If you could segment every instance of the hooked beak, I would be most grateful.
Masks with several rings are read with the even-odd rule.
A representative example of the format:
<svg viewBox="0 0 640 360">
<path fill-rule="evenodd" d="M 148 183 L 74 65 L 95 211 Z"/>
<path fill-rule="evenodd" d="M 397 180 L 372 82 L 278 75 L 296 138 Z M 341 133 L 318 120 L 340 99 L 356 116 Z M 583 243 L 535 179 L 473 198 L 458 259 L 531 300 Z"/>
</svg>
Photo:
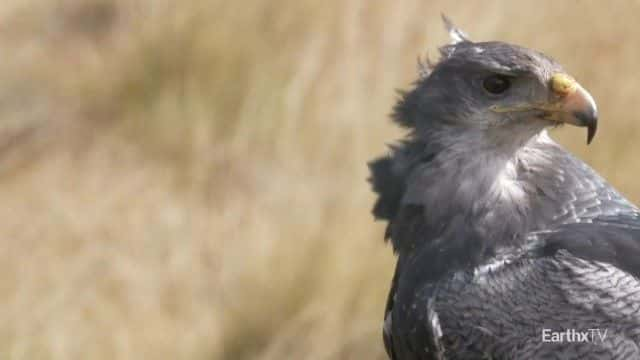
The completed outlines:
<svg viewBox="0 0 640 360">
<path fill-rule="evenodd" d="M 597 108 L 594 100 L 590 94 L 576 81 L 571 77 L 562 73 L 558 73 L 553 75 L 550 81 L 550 88 L 553 95 L 551 100 L 542 104 L 527 104 L 512 106 L 507 106 L 495 105 L 490 107 L 492 111 L 501 113 L 508 112 L 519 112 L 535 110 L 543 112 L 542 118 L 560 123 L 566 123 L 581 127 L 587 127 L 588 131 L 587 136 L 587 144 L 590 144 L 596 133 L 597 127 Z"/>
<path fill-rule="evenodd" d="M 555 99 L 551 104 L 539 107 L 548 113 L 543 118 L 563 123 L 566 123 L 582 127 L 587 127 L 588 132 L 587 137 L 587 145 L 591 142 L 595 135 L 597 128 L 597 108 L 593 98 L 577 81 L 565 74 L 559 73 L 552 76 L 550 83 L 550 88 L 554 94 Z"/>
</svg>

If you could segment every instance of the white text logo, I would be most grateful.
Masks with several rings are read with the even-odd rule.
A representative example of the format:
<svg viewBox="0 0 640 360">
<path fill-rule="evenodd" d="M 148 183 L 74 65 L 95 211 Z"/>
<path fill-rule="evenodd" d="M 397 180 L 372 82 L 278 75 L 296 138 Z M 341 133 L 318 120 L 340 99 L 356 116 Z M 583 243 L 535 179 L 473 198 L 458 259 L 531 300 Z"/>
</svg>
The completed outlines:
<svg viewBox="0 0 640 360">
<path fill-rule="evenodd" d="M 575 343 L 602 342 L 606 339 L 608 329 L 591 328 L 593 329 L 580 330 L 572 329 L 566 329 L 562 331 L 557 331 L 550 329 L 542 329 L 542 342 L 553 343 Z"/>
</svg>

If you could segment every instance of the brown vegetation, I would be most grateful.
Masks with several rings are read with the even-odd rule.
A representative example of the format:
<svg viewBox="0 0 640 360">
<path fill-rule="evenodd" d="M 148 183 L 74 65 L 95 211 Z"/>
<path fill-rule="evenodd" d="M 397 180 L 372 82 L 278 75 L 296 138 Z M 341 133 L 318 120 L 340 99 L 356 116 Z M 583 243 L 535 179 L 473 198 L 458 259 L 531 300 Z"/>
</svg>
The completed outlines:
<svg viewBox="0 0 640 360">
<path fill-rule="evenodd" d="M 583 130 L 566 128 L 555 132 L 556 137 L 590 163 L 633 200 L 640 200 L 636 155 L 640 150 L 640 118 L 636 113 L 637 63 L 638 3 L 584 1 L 472 2 L 453 5 L 441 0 L 363 1 L 258 0 L 233 1 L 51 0 L 5 0 L 0 7 L 0 120 L 0 359 L 385 359 L 380 332 L 383 306 L 394 262 L 390 248 L 382 242 L 383 225 L 374 222 L 369 212 L 373 199 L 366 181 L 366 162 L 403 134 L 387 120 L 398 88 L 407 88 L 415 76 L 415 61 L 447 40 L 440 21 L 440 11 L 448 14 L 476 40 L 500 39 L 539 49 L 555 57 L 594 95 L 601 109 L 600 134 L 587 149 Z"/>
</svg>

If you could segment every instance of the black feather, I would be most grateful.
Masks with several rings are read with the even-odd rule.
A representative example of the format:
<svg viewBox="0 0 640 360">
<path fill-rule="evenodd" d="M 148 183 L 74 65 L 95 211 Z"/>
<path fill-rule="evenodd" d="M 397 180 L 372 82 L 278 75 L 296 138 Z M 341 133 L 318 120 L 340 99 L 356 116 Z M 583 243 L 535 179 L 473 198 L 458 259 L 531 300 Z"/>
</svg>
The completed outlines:
<svg viewBox="0 0 640 360">
<path fill-rule="evenodd" d="M 572 223 L 561 226 L 547 233 L 540 234 L 541 246 L 535 253 L 541 256 L 553 256 L 560 250 L 566 250 L 575 256 L 583 259 L 603 262 L 611 264 L 640 279 L 640 218 L 637 213 L 630 213 L 613 216 L 607 216 L 594 219 L 588 223 Z"/>
<path fill-rule="evenodd" d="M 373 213 L 376 219 L 392 220 L 397 212 L 404 189 L 404 179 L 402 174 L 397 174 L 393 168 L 393 161 L 391 157 L 382 157 L 373 161 L 368 164 L 371 175 L 369 179 L 374 191 L 378 196 L 373 209 Z"/>
</svg>

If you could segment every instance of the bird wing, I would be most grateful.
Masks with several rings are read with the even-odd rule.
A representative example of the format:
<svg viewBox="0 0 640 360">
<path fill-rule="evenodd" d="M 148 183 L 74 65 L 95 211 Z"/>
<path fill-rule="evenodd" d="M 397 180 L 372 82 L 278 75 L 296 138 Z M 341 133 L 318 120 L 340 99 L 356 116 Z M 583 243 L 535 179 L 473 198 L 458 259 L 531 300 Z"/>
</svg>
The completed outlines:
<svg viewBox="0 0 640 360">
<path fill-rule="evenodd" d="M 414 308 L 409 311 L 393 315 L 401 309 L 406 309 L 406 306 L 396 307 L 396 303 L 398 299 L 398 286 L 402 284 L 403 294 L 399 301 L 405 302 L 405 297 L 410 297 L 415 285 L 426 282 L 418 278 L 425 275 L 436 275 L 425 267 L 420 265 L 422 257 L 407 259 L 402 255 L 401 248 L 409 246 L 423 234 L 429 230 L 424 227 L 424 210 L 422 206 L 402 204 L 401 201 L 406 189 L 407 167 L 401 151 L 396 151 L 395 157 L 385 156 L 368 163 L 371 175 L 369 180 L 378 196 L 372 212 L 377 220 L 387 220 L 385 240 L 391 240 L 394 248 L 399 257 L 391 284 L 385 308 L 383 332 L 383 337 L 385 348 L 390 359 L 409 359 L 411 353 L 406 351 L 414 346 L 410 344 L 396 344 L 400 341 L 411 341 L 411 339 L 423 339 L 428 343 L 417 345 L 428 349 L 434 354 L 442 354 L 437 325 L 437 314 L 433 308 L 433 303 L 428 309 Z M 415 321 L 419 319 L 431 319 L 431 321 L 417 323 L 416 329 L 421 335 L 409 337 L 398 336 L 399 331 L 398 324 L 404 329 L 406 321 Z M 405 266 L 413 271 L 418 270 L 427 270 L 416 273 L 412 276 L 402 275 Z M 426 323 L 436 325 L 427 327 L 421 326 Z M 415 314 L 416 311 L 422 312 L 425 309 L 425 314 Z"/>
<path fill-rule="evenodd" d="M 450 350 L 457 355 L 466 354 L 471 358 L 485 354 L 500 357 L 507 353 L 507 358 L 542 358 L 564 351 L 569 354 L 600 353 L 606 358 L 616 358 L 631 354 L 631 358 L 640 355 L 640 221 L 635 214 L 622 214 L 618 216 L 605 216 L 588 223 L 575 223 L 563 225 L 551 231 L 531 235 L 533 245 L 511 262 L 493 273 L 487 270 L 487 278 L 491 285 L 482 284 L 473 272 L 442 272 L 445 256 L 440 257 L 435 250 L 424 247 L 412 257 L 399 260 L 387 302 L 384 331 L 385 346 L 391 359 L 439 360 L 446 359 Z M 556 344 L 552 346 L 540 343 L 540 328 L 553 328 L 565 323 L 567 328 L 592 327 L 610 331 L 605 342 L 586 344 Z M 443 333 L 439 319 L 455 319 L 460 326 L 453 334 Z M 490 333 L 497 329 L 504 329 L 498 339 L 484 336 L 483 331 Z M 468 344 L 460 344 L 458 334 L 466 332 Z M 564 316 L 563 320 L 552 319 L 558 314 Z M 471 314 L 470 318 L 462 318 L 464 313 Z M 542 313 L 536 311 L 541 305 Z"/>
<path fill-rule="evenodd" d="M 537 240 L 531 254 L 539 256 L 552 256 L 561 250 L 565 250 L 573 255 L 582 259 L 602 262 L 610 264 L 640 279 L 640 214 L 633 212 L 598 217 L 585 222 L 563 224 L 553 230 L 532 234 Z"/>
</svg>

